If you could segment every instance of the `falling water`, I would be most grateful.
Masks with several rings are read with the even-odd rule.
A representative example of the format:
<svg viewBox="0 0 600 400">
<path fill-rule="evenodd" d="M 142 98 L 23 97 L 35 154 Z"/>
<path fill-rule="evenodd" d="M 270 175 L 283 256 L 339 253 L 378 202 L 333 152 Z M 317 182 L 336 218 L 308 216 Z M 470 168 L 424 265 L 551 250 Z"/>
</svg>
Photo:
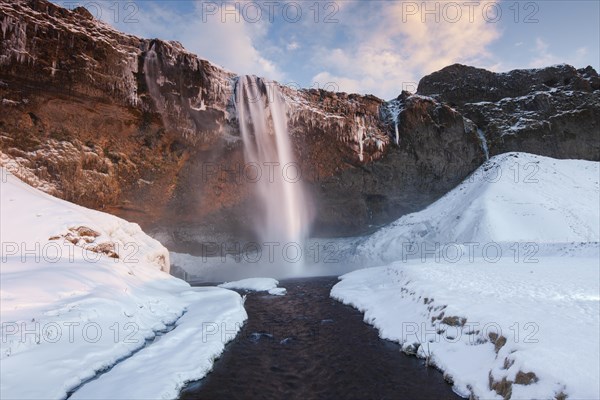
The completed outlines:
<svg viewBox="0 0 600 400">
<path fill-rule="evenodd" d="M 484 152 L 487 161 L 488 159 L 489 161 L 489 150 L 486 137 L 485 136 L 485 135 L 481 129 L 477 128 L 477 133 L 480 140 L 481 146 Z"/>
<path fill-rule="evenodd" d="M 311 215 L 308 199 L 303 188 L 302 178 L 299 165 L 295 161 L 289 134 L 287 128 L 286 103 L 276 85 L 253 76 L 240 76 L 237 82 L 235 92 L 235 101 L 244 147 L 244 154 L 247 167 L 256 168 L 260 176 L 253 185 L 259 208 L 255 222 L 255 229 L 260 239 L 270 242 L 303 244 L 307 236 L 311 220 Z"/>
<path fill-rule="evenodd" d="M 144 61 L 143 71 L 147 88 L 151 98 L 157 110 L 161 117 L 164 126 L 170 126 L 166 123 L 169 121 L 164 117 L 165 106 L 162 95 L 161 95 L 159 86 L 157 82 L 161 75 L 161 70 L 157 54 L 155 50 L 155 44 L 153 43 L 147 52 Z"/>
</svg>

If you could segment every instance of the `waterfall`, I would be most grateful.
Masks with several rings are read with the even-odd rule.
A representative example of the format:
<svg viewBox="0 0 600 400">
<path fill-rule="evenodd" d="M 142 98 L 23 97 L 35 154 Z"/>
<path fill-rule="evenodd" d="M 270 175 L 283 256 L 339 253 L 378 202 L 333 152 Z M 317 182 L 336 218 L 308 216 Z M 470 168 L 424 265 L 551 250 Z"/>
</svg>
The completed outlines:
<svg viewBox="0 0 600 400">
<path fill-rule="evenodd" d="M 164 101 L 160 91 L 158 81 L 161 76 L 161 69 L 157 54 L 155 50 L 155 44 L 153 43 L 148 50 L 144 59 L 143 71 L 147 88 L 151 98 L 154 103 L 156 109 L 161 117 L 164 126 L 168 127 L 168 121 L 165 117 L 165 109 L 166 109 Z"/>
<path fill-rule="evenodd" d="M 489 160 L 489 151 L 486 137 L 481 129 L 477 128 L 477 134 L 480 140 L 482 149 L 483 149 L 486 159 L 486 161 Z"/>
<path fill-rule="evenodd" d="M 287 126 L 286 103 L 276 84 L 268 82 L 254 76 L 242 76 L 238 78 L 235 90 L 235 102 L 244 149 L 246 168 L 256 170 L 258 178 L 251 184 L 258 204 L 258 210 L 254 223 L 255 230 L 260 240 L 279 243 L 283 246 L 290 243 L 302 246 L 308 235 L 311 221 L 310 204 L 304 190 L 299 164 L 295 162 Z"/>
<path fill-rule="evenodd" d="M 400 115 L 404 108 L 403 100 L 395 99 L 390 101 L 386 102 L 381 110 L 381 118 L 388 121 L 392 122 L 394 126 L 394 134 L 395 132 L 394 140 L 397 146 L 399 143 L 400 138 L 399 131 Z"/>
</svg>

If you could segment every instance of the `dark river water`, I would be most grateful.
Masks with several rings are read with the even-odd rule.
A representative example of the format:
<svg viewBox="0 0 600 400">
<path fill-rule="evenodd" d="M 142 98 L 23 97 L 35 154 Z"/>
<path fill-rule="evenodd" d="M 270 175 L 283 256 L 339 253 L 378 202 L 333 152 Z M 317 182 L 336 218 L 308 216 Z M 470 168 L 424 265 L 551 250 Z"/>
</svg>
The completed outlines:
<svg viewBox="0 0 600 400">
<path fill-rule="evenodd" d="M 181 399 L 382 399 L 460 399 L 445 381 L 439 371 L 424 366 L 423 361 L 400 353 L 399 345 L 379 338 L 377 330 L 363 322 L 362 313 L 329 297 L 331 287 L 338 281 L 335 277 L 283 280 L 280 285 L 289 291 L 285 296 L 272 296 L 265 293 L 248 293 L 245 305 L 249 318 L 241 331 L 214 365 L 213 371 L 202 380 L 189 383 L 181 393 Z"/>
</svg>

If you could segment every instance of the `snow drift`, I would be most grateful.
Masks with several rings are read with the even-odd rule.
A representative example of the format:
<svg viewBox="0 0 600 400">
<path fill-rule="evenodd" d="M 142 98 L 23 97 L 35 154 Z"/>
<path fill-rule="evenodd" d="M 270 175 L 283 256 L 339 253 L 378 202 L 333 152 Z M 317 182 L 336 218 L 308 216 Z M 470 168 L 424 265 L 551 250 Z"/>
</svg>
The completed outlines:
<svg viewBox="0 0 600 400">
<path fill-rule="evenodd" d="M 161 364 L 160 374 L 131 370 L 115 388 L 125 398 L 157 398 L 176 397 L 184 381 L 201 378 L 246 317 L 240 296 L 234 292 L 223 289 L 192 288 L 186 283 L 169 275 L 169 253 L 161 244 L 143 233 L 138 225 L 104 213 L 87 209 L 55 198 L 25 184 L 1 168 L 2 180 L 0 184 L 2 257 L 0 286 L 1 336 L 0 350 L 1 370 L 0 398 L 64 398 L 68 393 L 102 373 L 94 383 L 101 387 L 108 387 L 104 382 L 121 363 L 142 359 Z M 187 335 L 200 337 L 204 340 L 188 348 L 183 340 Z M 159 347 L 179 340 L 179 345 L 166 355 Z M 103 397 L 104 392 L 85 390 L 90 397 Z M 229 335 L 225 336 L 214 332 L 216 326 L 226 328 Z M 151 343 L 160 333 L 165 333 L 157 343 Z M 207 330 L 214 334 L 205 335 Z"/>
<path fill-rule="evenodd" d="M 359 259 L 390 265 L 360 270 L 344 275 L 331 292 L 332 297 L 363 311 L 365 320 L 379 329 L 381 337 L 400 342 L 407 353 L 413 353 L 442 370 L 456 392 L 466 397 L 509 399 L 556 398 L 600 399 L 598 356 L 600 349 L 597 339 L 600 334 L 599 222 L 600 218 L 599 163 L 574 160 L 560 160 L 520 153 L 511 153 L 494 157 L 461 185 L 423 211 L 406 216 L 364 240 L 358 251 Z"/>
<path fill-rule="evenodd" d="M 597 242 L 599 238 L 599 163 L 579 160 L 560 160 L 524 153 L 507 153 L 492 158 L 456 188 L 422 211 L 407 215 L 369 236 L 357 249 L 358 258 L 370 264 L 413 258 L 422 258 L 424 253 L 430 253 L 448 251 L 456 252 L 456 248 L 471 243 L 477 243 L 480 249 L 472 249 L 481 255 L 484 244 L 493 243 L 503 247 L 506 254 L 514 243 L 529 243 L 543 251 L 547 251 L 547 244 L 578 242 Z"/>
</svg>

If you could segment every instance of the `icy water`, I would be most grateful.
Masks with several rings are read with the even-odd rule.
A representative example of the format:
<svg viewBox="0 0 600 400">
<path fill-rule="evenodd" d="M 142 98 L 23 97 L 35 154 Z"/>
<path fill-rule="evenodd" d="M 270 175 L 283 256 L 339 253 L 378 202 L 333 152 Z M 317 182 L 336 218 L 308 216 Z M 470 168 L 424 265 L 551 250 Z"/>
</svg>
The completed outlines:
<svg viewBox="0 0 600 400">
<path fill-rule="evenodd" d="M 215 363 L 213 371 L 202 380 L 188 384 L 181 393 L 181 399 L 392 399 L 460 399 L 445 381 L 439 371 L 425 367 L 422 360 L 402 354 L 397 344 L 379 338 L 376 330 L 363 322 L 363 314 L 328 297 L 331 289 L 337 281 L 336 276 L 282 281 L 280 285 L 289 291 L 285 296 L 271 296 L 264 293 L 249 293 L 245 304 L 249 318 L 239 335 L 227 347 L 220 359 Z"/>
</svg>

